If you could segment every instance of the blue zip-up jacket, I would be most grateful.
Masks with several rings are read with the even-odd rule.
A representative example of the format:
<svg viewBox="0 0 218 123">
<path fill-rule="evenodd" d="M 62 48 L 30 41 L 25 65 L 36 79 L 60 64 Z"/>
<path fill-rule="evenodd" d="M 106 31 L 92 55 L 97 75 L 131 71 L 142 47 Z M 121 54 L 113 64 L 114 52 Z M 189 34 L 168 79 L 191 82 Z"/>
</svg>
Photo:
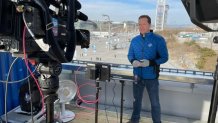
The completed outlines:
<svg viewBox="0 0 218 123">
<path fill-rule="evenodd" d="M 128 53 L 128 59 L 131 63 L 135 60 L 139 60 L 138 61 L 145 59 L 149 60 L 150 63 L 148 67 L 143 67 L 133 68 L 133 74 L 143 79 L 155 79 L 157 76 L 157 72 L 155 68 L 155 66 L 162 64 L 168 61 L 168 51 L 165 40 L 163 37 L 152 32 L 149 32 L 148 34 L 147 32 L 143 38 L 142 35 L 139 35 L 135 37 L 132 39 Z"/>
</svg>

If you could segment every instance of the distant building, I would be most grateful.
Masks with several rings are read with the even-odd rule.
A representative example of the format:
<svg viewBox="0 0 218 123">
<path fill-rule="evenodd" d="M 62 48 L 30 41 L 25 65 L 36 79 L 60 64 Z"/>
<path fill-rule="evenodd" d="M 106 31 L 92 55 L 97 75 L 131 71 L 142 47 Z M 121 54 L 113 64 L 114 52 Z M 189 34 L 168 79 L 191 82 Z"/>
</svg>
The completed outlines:
<svg viewBox="0 0 218 123">
<path fill-rule="evenodd" d="M 110 34 L 109 36 L 109 32 L 96 31 L 92 31 L 91 34 L 91 36 L 98 37 L 105 37 L 114 36 L 116 34 L 114 33 L 110 33 Z"/>
<path fill-rule="evenodd" d="M 75 23 L 75 28 L 78 29 L 85 29 L 92 30 L 90 31 L 96 30 L 97 26 L 97 22 L 96 24 L 95 22 L 90 20 L 84 21 L 79 20 L 79 21 Z"/>
</svg>

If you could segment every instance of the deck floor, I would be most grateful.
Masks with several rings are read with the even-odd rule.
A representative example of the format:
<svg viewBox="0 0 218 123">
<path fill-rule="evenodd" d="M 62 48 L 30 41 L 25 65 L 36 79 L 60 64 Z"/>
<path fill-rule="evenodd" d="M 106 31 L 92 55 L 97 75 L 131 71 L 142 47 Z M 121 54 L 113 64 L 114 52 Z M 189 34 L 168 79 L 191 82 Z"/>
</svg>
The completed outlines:
<svg viewBox="0 0 218 123">
<path fill-rule="evenodd" d="M 75 119 L 69 122 L 72 123 L 95 123 L 95 112 L 90 110 L 85 109 L 72 106 L 67 106 L 67 108 L 73 111 L 76 115 Z M 99 110 L 98 117 L 98 123 L 120 123 L 120 114 L 118 111 L 118 113 L 111 111 Z M 181 117 L 170 116 L 166 115 L 162 115 L 162 123 L 207 123 L 205 122 L 196 121 Z M 152 120 L 149 112 L 143 112 L 144 117 L 141 118 L 140 123 L 152 123 Z M 122 123 L 126 123 L 129 119 L 131 115 L 131 110 L 126 110 L 123 112 L 129 112 L 123 114 L 123 118 Z"/>
</svg>

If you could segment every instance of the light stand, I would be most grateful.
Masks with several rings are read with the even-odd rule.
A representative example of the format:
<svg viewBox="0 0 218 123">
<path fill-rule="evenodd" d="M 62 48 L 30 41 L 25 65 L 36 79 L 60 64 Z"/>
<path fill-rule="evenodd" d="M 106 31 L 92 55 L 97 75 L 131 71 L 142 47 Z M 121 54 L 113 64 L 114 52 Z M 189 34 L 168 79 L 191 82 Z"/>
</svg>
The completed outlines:
<svg viewBox="0 0 218 123">
<path fill-rule="evenodd" d="M 123 115 L 123 106 L 124 98 L 123 100 L 124 91 L 123 93 L 124 89 L 125 81 L 123 80 L 119 80 L 121 84 L 121 102 L 120 115 L 120 123 L 122 123 Z"/>
<path fill-rule="evenodd" d="M 86 74 L 87 76 L 87 78 L 95 80 L 96 86 L 96 101 L 97 99 L 95 106 L 95 123 L 98 123 L 98 112 L 99 96 L 99 92 L 101 89 L 102 88 L 98 85 L 100 85 L 100 81 L 110 81 L 111 69 L 111 65 L 107 64 L 98 63 L 94 65 L 86 65 L 89 67 L 87 67 L 88 69 Z"/>
<path fill-rule="evenodd" d="M 95 104 L 95 123 L 98 123 L 98 111 L 99 97 L 99 91 L 101 90 L 101 86 L 100 88 L 99 83 L 101 82 L 97 81 L 97 78 L 95 82 L 96 84 L 96 100 L 98 100 Z"/>
<path fill-rule="evenodd" d="M 58 98 L 57 91 L 59 87 L 59 78 L 58 76 L 61 72 L 62 68 L 60 63 L 54 62 L 50 62 L 46 63 L 43 63 L 39 64 L 38 72 L 42 75 L 38 78 L 40 85 L 40 87 L 43 93 L 46 106 L 46 121 L 41 121 L 44 123 L 44 122 L 49 123 L 53 123 L 62 122 L 57 119 L 54 119 L 54 103 Z"/>
<path fill-rule="evenodd" d="M 121 84 L 121 93 L 120 106 L 120 123 L 124 122 L 123 121 L 123 112 L 124 100 L 125 102 L 124 97 L 124 90 L 125 82 L 128 81 L 132 81 L 128 79 L 124 79 L 121 77 L 117 78 L 113 78 L 113 80 L 118 80 Z"/>
</svg>

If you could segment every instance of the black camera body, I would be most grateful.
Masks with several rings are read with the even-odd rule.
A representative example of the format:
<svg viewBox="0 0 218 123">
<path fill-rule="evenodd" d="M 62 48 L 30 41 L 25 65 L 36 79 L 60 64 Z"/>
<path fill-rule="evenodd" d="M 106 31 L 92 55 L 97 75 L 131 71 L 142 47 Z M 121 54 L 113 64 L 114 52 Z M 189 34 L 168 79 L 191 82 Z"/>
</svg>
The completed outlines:
<svg viewBox="0 0 218 123">
<path fill-rule="evenodd" d="M 70 8 L 68 4 L 71 4 L 66 0 L 34 0 L 30 1 L 26 0 L 20 1 L 4 0 L 0 0 L 0 50 L 6 51 L 10 52 L 14 54 L 23 54 L 23 40 L 25 40 L 25 51 L 29 58 L 41 60 L 47 60 L 51 59 L 62 63 L 68 61 L 63 59 L 59 60 L 59 57 L 65 55 L 66 58 L 66 52 L 70 52 L 74 52 L 75 48 L 75 45 L 81 45 L 82 48 L 88 48 L 90 41 L 90 32 L 87 30 L 76 29 L 71 25 L 79 19 L 83 19 L 84 13 L 81 18 L 80 15 L 77 15 L 77 10 L 81 8 L 80 3 L 76 0 L 74 6 Z M 36 42 L 36 39 L 40 39 L 43 40 L 42 45 L 47 45 L 50 47 L 48 51 L 46 51 L 40 48 L 40 44 Z M 71 57 L 67 59 L 69 61 L 72 60 L 72 53 L 71 53 Z M 25 32 L 25 26 L 29 26 Z M 74 33 L 74 37 L 68 38 Z M 74 16 L 69 16 L 69 14 L 74 14 Z M 30 33 L 34 34 L 34 38 Z M 74 10 L 68 10 L 72 8 Z M 72 50 L 67 50 L 67 48 L 70 49 Z M 89 19 L 87 17 L 85 20 Z M 60 54 L 59 56 L 55 54 Z M 31 32 L 28 31 L 31 30 Z"/>
<path fill-rule="evenodd" d="M 4 0 L 2 0 L 2 5 L 0 9 L 0 43 L 2 47 L 3 50 L 8 51 L 12 53 L 16 53 L 20 54 L 23 53 L 22 39 L 23 29 L 25 25 L 24 24 L 21 13 L 16 12 L 16 9 L 12 2 Z M 41 49 L 39 47 L 34 41 L 28 33 L 25 37 L 26 37 L 26 51 L 28 54 L 31 53 L 40 52 Z M 30 28 L 35 28 L 35 33 L 39 33 L 36 35 L 40 35 L 40 31 L 42 33 L 41 36 L 46 36 L 42 34 L 43 30 L 39 27 L 41 22 L 40 22 L 39 18 L 39 14 L 35 14 L 37 13 L 36 10 L 32 13 L 32 17 L 30 15 L 29 18 L 26 20 L 30 20 L 32 18 L 32 25 L 36 25 L 33 27 L 34 26 L 30 26 Z M 36 18 L 38 19 L 33 19 Z"/>
</svg>

